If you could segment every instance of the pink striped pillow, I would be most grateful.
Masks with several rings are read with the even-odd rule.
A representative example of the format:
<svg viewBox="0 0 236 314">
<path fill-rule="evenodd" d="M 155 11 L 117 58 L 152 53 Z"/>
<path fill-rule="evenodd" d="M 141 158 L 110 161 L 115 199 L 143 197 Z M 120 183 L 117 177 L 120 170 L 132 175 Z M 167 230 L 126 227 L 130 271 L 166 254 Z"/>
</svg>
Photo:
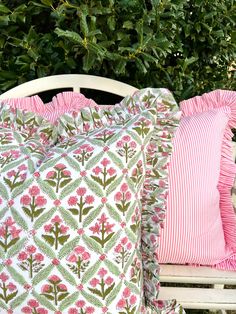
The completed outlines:
<svg viewBox="0 0 236 314">
<path fill-rule="evenodd" d="M 7 99 L 2 102 L 10 105 L 15 108 L 22 109 L 39 114 L 40 115 L 52 123 L 55 123 L 60 116 L 67 112 L 78 111 L 83 108 L 88 106 L 93 107 L 97 105 L 92 99 L 86 98 L 83 94 L 69 91 L 69 92 L 60 93 L 53 97 L 52 101 L 48 103 L 44 104 L 41 98 L 37 95 L 29 97 L 15 98 Z"/>
<path fill-rule="evenodd" d="M 230 192 L 236 172 L 236 168 L 232 160 L 232 154 L 230 142 L 232 134 L 229 125 L 232 120 L 230 107 L 226 106 L 218 109 L 213 106 L 208 110 L 205 105 L 205 112 L 192 111 L 190 116 L 182 118 L 180 126 L 175 135 L 173 152 L 169 168 L 169 192 L 166 217 L 165 228 L 161 230 L 159 253 L 159 263 L 210 265 L 220 269 L 236 270 L 236 216 L 232 210 Z M 184 115 L 187 102 L 182 107 Z"/>
</svg>

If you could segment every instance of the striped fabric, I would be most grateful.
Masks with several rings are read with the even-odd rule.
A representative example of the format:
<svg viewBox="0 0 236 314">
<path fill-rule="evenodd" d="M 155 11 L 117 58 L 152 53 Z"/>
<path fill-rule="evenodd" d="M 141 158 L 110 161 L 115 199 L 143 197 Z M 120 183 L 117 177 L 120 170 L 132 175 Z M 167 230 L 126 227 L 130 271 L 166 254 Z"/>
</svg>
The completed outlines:
<svg viewBox="0 0 236 314">
<path fill-rule="evenodd" d="M 183 117 L 178 130 L 175 135 L 174 144 L 174 149 L 169 167 L 169 193 L 165 226 L 161 233 L 159 253 L 159 263 L 166 263 L 204 265 L 210 265 L 219 269 L 236 270 L 236 216 L 232 206 L 230 193 L 236 172 L 236 167 L 232 159 L 231 139 L 232 135 L 230 129 L 235 122 L 234 110 L 226 104 L 231 104 L 232 96 L 230 92 L 230 101 L 225 99 L 219 103 L 219 93 L 214 94 L 209 96 L 215 101 L 210 101 L 207 95 L 186 101 L 182 103 Z"/>
<path fill-rule="evenodd" d="M 79 111 L 80 109 L 88 106 L 93 107 L 97 104 L 91 99 L 86 98 L 83 94 L 74 92 L 64 92 L 60 93 L 53 97 L 52 101 L 50 103 L 44 104 L 40 97 L 38 95 L 29 97 L 17 98 L 7 99 L 2 102 L 6 103 L 16 108 L 23 109 L 32 112 L 36 113 L 42 116 L 46 119 L 53 123 L 55 123 L 60 116 L 67 112 L 75 111 Z"/>
</svg>

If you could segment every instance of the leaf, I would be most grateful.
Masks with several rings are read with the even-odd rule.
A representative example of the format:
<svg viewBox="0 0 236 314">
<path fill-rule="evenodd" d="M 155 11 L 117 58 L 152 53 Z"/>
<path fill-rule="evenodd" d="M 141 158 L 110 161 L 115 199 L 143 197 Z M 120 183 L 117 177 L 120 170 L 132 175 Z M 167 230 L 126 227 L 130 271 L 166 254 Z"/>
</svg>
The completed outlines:
<svg viewBox="0 0 236 314">
<path fill-rule="evenodd" d="M 51 272 L 54 267 L 51 263 L 50 265 L 47 265 L 49 266 L 43 268 L 40 272 L 35 275 L 34 276 L 33 280 L 32 281 L 33 285 L 35 286 L 39 283 L 47 278 Z"/>
<path fill-rule="evenodd" d="M 51 5 L 52 7 L 53 1 L 54 0 L 40 0 L 42 4 L 43 3 L 45 5 L 50 7 Z"/>
<path fill-rule="evenodd" d="M 11 12 L 5 5 L 1 4 L 0 5 L 0 13 L 5 13 L 3 14 L 7 13 L 10 13 Z"/>
<path fill-rule="evenodd" d="M 15 188 L 13 192 L 12 193 L 12 198 L 15 198 L 22 193 L 32 184 L 33 180 L 33 178 L 31 178 L 27 180 L 22 184 L 22 182 L 19 182 L 19 187 Z"/>
<path fill-rule="evenodd" d="M 123 175 L 119 177 L 106 189 L 106 194 L 107 196 L 113 192 L 117 187 L 118 186 L 119 186 L 123 179 Z"/>
<path fill-rule="evenodd" d="M 68 184 L 68 183 L 72 181 L 72 180 L 73 179 L 69 178 L 64 180 L 59 184 L 60 188 L 62 188 Z"/>
<path fill-rule="evenodd" d="M 120 282 L 111 292 L 107 298 L 106 301 L 107 306 L 109 306 L 119 294 L 120 291 L 122 286 L 122 281 L 120 281 Z"/>
<path fill-rule="evenodd" d="M 14 267 L 8 266 L 7 265 L 7 269 L 10 274 L 14 280 L 23 286 L 26 282 L 25 278 L 18 272 L 16 271 Z"/>
<path fill-rule="evenodd" d="M 105 297 L 112 291 L 115 285 L 115 283 L 112 284 L 112 285 L 105 290 Z"/>
<path fill-rule="evenodd" d="M 44 293 L 42 293 L 43 296 L 52 301 L 54 301 L 54 296 Z"/>
<path fill-rule="evenodd" d="M 37 209 L 34 213 L 34 217 L 36 218 L 46 209 L 44 208 L 39 208 L 41 209 Z"/>
<path fill-rule="evenodd" d="M 56 187 L 56 182 L 52 180 L 48 179 L 44 181 L 47 182 L 50 186 L 55 187 Z"/>
<path fill-rule="evenodd" d="M 106 206 L 108 210 L 110 217 L 114 219 L 115 220 L 120 223 L 122 220 L 122 218 L 121 218 L 119 213 L 118 213 L 116 209 L 115 209 L 108 203 L 107 202 Z"/>
<path fill-rule="evenodd" d="M 78 284 L 76 280 L 75 281 L 75 276 L 70 274 L 62 265 L 58 265 L 57 267 L 58 271 L 62 274 L 63 278 L 72 285 L 75 286 Z"/>
<path fill-rule="evenodd" d="M 81 37 L 78 33 L 71 31 L 64 31 L 59 28 L 57 28 L 56 27 L 55 32 L 59 37 L 64 37 L 71 41 L 72 41 L 78 44 L 83 45 L 83 41 Z"/>
<path fill-rule="evenodd" d="M 91 174 L 91 178 L 96 182 L 103 187 L 103 183 L 102 179 L 96 176 L 92 175 Z"/>
<path fill-rule="evenodd" d="M 76 302 L 79 298 L 79 292 L 74 292 L 74 293 L 69 295 L 66 299 L 61 302 L 59 308 L 60 311 L 65 311 L 68 307 Z"/>
<path fill-rule="evenodd" d="M 6 297 L 8 303 L 10 300 L 11 300 L 17 295 L 18 291 L 15 291 L 15 292 L 8 294 L 7 299 Z"/>
<path fill-rule="evenodd" d="M 121 230 L 119 230 L 119 231 L 115 233 L 111 241 L 110 241 L 105 245 L 104 252 L 107 253 L 111 250 L 112 250 L 115 245 L 115 244 L 119 238 L 121 234 Z"/>
<path fill-rule="evenodd" d="M 102 152 L 101 152 L 95 156 L 91 158 L 90 158 L 88 162 L 86 162 L 85 168 L 87 169 L 85 170 L 90 170 L 92 168 L 97 164 L 98 160 L 100 160 L 104 154 L 103 150 Z"/>
<path fill-rule="evenodd" d="M 103 205 L 100 205 L 100 206 L 91 212 L 90 213 L 83 221 L 83 226 L 84 228 L 88 227 L 88 226 L 91 222 L 95 220 L 96 216 L 97 218 L 98 216 L 101 212 L 101 210 L 103 207 Z"/>
<path fill-rule="evenodd" d="M 72 240 L 68 242 L 67 243 L 66 245 L 62 247 L 58 255 L 58 257 L 60 260 L 65 257 L 71 252 L 72 252 L 74 248 L 78 245 L 80 238 L 81 237 L 77 237 Z"/>
<path fill-rule="evenodd" d="M 64 208 L 60 207 L 59 210 L 61 214 L 62 218 L 67 225 L 71 228 L 75 230 L 79 228 L 79 226 L 76 218 L 75 220 L 72 215 L 66 210 Z"/>
<path fill-rule="evenodd" d="M 107 267 L 111 273 L 115 274 L 113 275 L 119 276 L 120 274 L 120 269 L 114 264 L 109 260 L 107 259 L 105 259 L 104 262 Z"/>
<path fill-rule="evenodd" d="M 112 183 L 115 179 L 117 176 L 117 175 L 111 177 L 105 181 L 105 187 L 106 187 Z"/>
<path fill-rule="evenodd" d="M 64 235 L 59 237 L 58 236 L 58 240 L 61 245 L 65 244 L 65 243 L 68 239 L 70 236 L 71 235 Z"/>
<path fill-rule="evenodd" d="M 13 310 L 24 302 L 28 296 L 28 292 L 26 292 L 24 293 L 19 296 L 17 296 L 10 304 L 12 310 L 13 308 Z M 1 303 L 0 306 L 1 308 Z"/>
<path fill-rule="evenodd" d="M 17 244 L 18 245 L 15 245 L 8 250 L 7 257 L 10 258 L 17 254 L 24 246 L 27 239 L 25 236 L 24 238 L 18 241 Z"/>
<path fill-rule="evenodd" d="M 82 281 L 80 281 L 84 284 L 86 284 L 96 273 L 100 266 L 102 262 L 103 261 L 98 260 L 96 263 L 86 270 L 86 272 L 84 273 L 82 277 Z"/>
<path fill-rule="evenodd" d="M 81 184 L 82 180 L 82 178 L 78 178 L 80 179 L 73 180 L 73 182 L 72 182 L 65 187 L 61 192 L 60 197 L 60 199 L 62 199 L 69 195 L 69 194 L 75 190 L 75 187 L 79 186 Z"/>
<path fill-rule="evenodd" d="M 102 247 L 103 243 L 103 242 L 99 237 L 95 236 L 91 236 L 89 237 L 93 239 L 100 244 Z"/>
<path fill-rule="evenodd" d="M 74 215 L 78 215 L 79 213 L 78 209 L 76 208 L 68 208 L 69 211 Z"/>
<path fill-rule="evenodd" d="M 40 177 L 39 179 L 38 177 L 37 182 L 39 185 L 42 191 L 52 199 L 55 200 L 57 199 L 56 193 L 55 192 L 48 183 L 47 180 L 45 180 L 43 181 Z"/>
<path fill-rule="evenodd" d="M 46 241 L 48 243 L 52 246 L 53 246 L 55 242 L 55 238 L 53 236 L 49 235 L 42 235 L 42 239 L 43 237 Z"/>
<path fill-rule="evenodd" d="M 82 296 L 90 303 L 97 307 L 100 307 L 100 309 L 103 305 L 103 303 L 93 295 L 92 294 L 88 294 L 85 290 L 82 290 L 81 293 Z"/>
<path fill-rule="evenodd" d="M 12 216 L 15 221 L 20 227 L 26 231 L 28 230 L 28 227 L 25 220 L 21 217 L 18 211 L 16 211 L 12 206 L 11 209 Z"/>
<path fill-rule="evenodd" d="M 103 252 L 101 248 L 97 243 L 97 242 L 84 234 L 82 237 L 83 240 L 87 247 L 91 250 L 99 254 L 102 254 Z"/>
<path fill-rule="evenodd" d="M 121 169 L 124 169 L 125 167 L 121 159 L 117 157 L 117 155 L 110 151 L 109 150 L 107 154 L 114 164 Z"/>
<path fill-rule="evenodd" d="M 70 294 L 68 292 L 66 293 L 60 294 L 58 297 L 58 301 L 63 301 L 61 300 L 65 299 L 65 297 L 66 297 Z"/>
<path fill-rule="evenodd" d="M 34 236 L 34 239 L 35 243 L 43 253 L 51 259 L 57 258 L 56 257 L 56 256 L 54 252 L 45 242 L 41 241 L 38 237 Z"/>
<path fill-rule="evenodd" d="M 88 288 L 92 293 L 98 295 L 100 297 L 102 297 L 103 296 L 101 292 L 97 289 L 92 288 Z"/>
<path fill-rule="evenodd" d="M 83 215 L 87 215 L 92 208 L 93 210 L 93 206 L 88 206 L 90 207 L 85 207 L 83 210 Z"/>
<path fill-rule="evenodd" d="M 34 226 L 33 228 L 37 230 L 38 229 L 43 226 L 43 224 L 49 221 L 57 210 L 57 208 L 55 207 L 51 209 L 45 213 L 40 216 L 40 218 L 39 218 L 35 221 Z"/>
<path fill-rule="evenodd" d="M 35 298 L 40 304 L 41 305 L 52 311 L 57 311 L 57 310 L 53 304 L 47 300 L 47 299 L 44 295 L 40 294 L 38 294 L 34 289 L 32 293 Z"/>
<path fill-rule="evenodd" d="M 137 288 L 137 285 L 133 284 L 133 283 L 126 280 L 125 279 L 125 284 L 129 289 L 130 287 L 131 292 L 132 292 L 139 295 L 140 294 L 140 290 L 138 286 Z"/>
<path fill-rule="evenodd" d="M 5 185 L 0 182 L 0 196 L 4 199 L 8 199 L 9 197 L 8 192 L 5 186 Z"/>
<path fill-rule="evenodd" d="M 89 185 L 89 189 L 93 192 L 99 197 L 103 197 L 104 195 L 102 189 L 94 182 L 87 177 L 85 177 L 84 180 L 87 185 L 88 187 Z"/>
</svg>

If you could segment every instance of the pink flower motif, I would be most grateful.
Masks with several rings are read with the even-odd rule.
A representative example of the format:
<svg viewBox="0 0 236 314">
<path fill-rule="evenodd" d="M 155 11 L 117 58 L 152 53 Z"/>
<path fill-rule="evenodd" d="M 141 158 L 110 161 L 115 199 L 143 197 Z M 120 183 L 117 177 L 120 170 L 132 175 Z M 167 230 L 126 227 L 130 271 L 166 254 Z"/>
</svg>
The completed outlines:
<svg viewBox="0 0 236 314">
<path fill-rule="evenodd" d="M 107 165 L 111 163 L 110 162 L 107 158 L 104 158 L 101 162 L 101 164 L 105 167 L 109 166 Z"/>
<path fill-rule="evenodd" d="M 121 185 L 121 189 L 120 189 L 122 193 L 125 193 L 128 189 L 128 185 L 125 183 L 124 183 Z"/>
<path fill-rule="evenodd" d="M 88 204 L 92 204 L 94 201 L 95 200 L 93 196 L 88 195 L 88 196 L 85 197 L 85 203 Z"/>
<path fill-rule="evenodd" d="M 126 287 L 123 292 L 123 297 L 126 298 L 130 297 L 131 293 L 130 289 L 127 287 Z"/>
<path fill-rule="evenodd" d="M 99 259 L 102 261 L 106 259 L 106 254 L 101 254 L 103 255 L 100 255 Z"/>
<path fill-rule="evenodd" d="M 52 260 L 52 264 L 56 266 L 60 264 L 60 261 L 56 258 L 55 258 Z"/>
<path fill-rule="evenodd" d="M 86 171 L 81 171 L 80 173 L 81 177 L 85 177 L 87 175 Z"/>
<path fill-rule="evenodd" d="M 32 245 L 26 247 L 26 251 L 30 254 L 32 254 L 36 252 L 36 247 Z"/>
<path fill-rule="evenodd" d="M 40 189 L 36 186 L 32 186 L 29 190 L 29 194 L 32 196 L 36 196 L 40 194 Z"/>
<path fill-rule="evenodd" d="M 84 230 L 85 229 L 81 228 L 77 230 L 77 232 L 79 235 L 83 235 L 84 234 Z"/>
<path fill-rule="evenodd" d="M 27 303 L 29 306 L 35 308 L 33 307 L 38 307 L 39 305 L 38 301 L 37 301 L 33 299 L 29 300 Z"/>
<path fill-rule="evenodd" d="M 106 197 L 102 197 L 101 201 L 104 205 L 107 201 L 107 198 Z"/>
<path fill-rule="evenodd" d="M 10 227 L 14 225 L 15 223 L 15 221 L 11 218 L 13 217 L 9 217 L 5 220 L 4 224 L 5 226 Z"/>
<path fill-rule="evenodd" d="M 54 201 L 54 204 L 56 207 L 61 205 L 61 201 L 57 199 L 57 200 Z"/>
<path fill-rule="evenodd" d="M 28 196 L 30 195 L 23 195 L 20 200 L 20 202 L 21 204 L 26 206 L 30 204 L 31 200 L 32 199 Z"/>
<path fill-rule="evenodd" d="M 126 227 L 126 223 L 125 222 L 121 222 L 120 224 L 121 228 L 125 228 Z"/>
<path fill-rule="evenodd" d="M 122 170 L 123 175 L 124 174 L 127 174 L 128 172 L 128 168 L 127 170 L 126 168 Z"/>
<path fill-rule="evenodd" d="M 95 233 L 99 234 L 100 232 L 100 226 L 97 222 L 95 225 L 89 228 L 93 233 L 93 234 L 97 234 Z"/>
<path fill-rule="evenodd" d="M 111 167 L 111 169 L 110 167 L 107 171 L 110 176 L 114 175 L 116 172 L 116 170 L 115 169 Z"/>
<path fill-rule="evenodd" d="M 78 188 L 76 192 L 78 196 L 82 196 L 81 197 L 85 195 L 86 193 L 86 188 L 80 187 L 82 188 Z"/>
<path fill-rule="evenodd" d="M 131 140 L 130 136 L 126 135 L 127 136 L 123 136 L 122 140 L 126 142 L 129 142 Z"/>
<path fill-rule="evenodd" d="M 107 313 L 108 309 L 105 305 L 103 308 L 102 306 L 102 313 Z"/>
<path fill-rule="evenodd" d="M 66 168 L 66 166 L 64 164 L 60 163 L 54 166 L 56 167 L 53 167 L 59 170 L 62 170 Z"/>
<path fill-rule="evenodd" d="M 1 197 L 0 198 L 0 205 L 1 205 L 3 201 Z"/>
<path fill-rule="evenodd" d="M 125 237 L 121 239 L 121 243 L 122 245 L 126 245 L 128 242 L 128 237 Z"/>
<path fill-rule="evenodd" d="M 53 178 L 56 174 L 56 172 L 54 171 L 49 171 L 46 176 L 46 179 L 49 179 Z"/>
<path fill-rule="evenodd" d="M 84 253 L 85 252 L 85 248 L 82 246 L 76 246 L 74 250 L 75 253 L 79 255 L 80 254 Z"/>
<path fill-rule="evenodd" d="M 75 206 L 77 204 L 78 200 L 79 199 L 75 196 L 70 196 L 68 200 L 68 205 L 71 206 Z"/>
<path fill-rule="evenodd" d="M 89 306 L 87 307 L 86 308 L 86 312 L 84 313 L 88 314 L 92 314 L 96 311 L 95 310 L 93 307 Z"/>
<path fill-rule="evenodd" d="M 12 171 L 7 172 L 7 177 L 10 178 L 15 176 L 16 175 L 16 171 L 14 170 L 10 170 Z"/>
<path fill-rule="evenodd" d="M 126 300 L 122 298 L 122 299 L 119 300 L 117 304 L 117 309 L 122 310 L 126 305 Z"/>
<path fill-rule="evenodd" d="M 39 178 L 40 177 L 40 173 L 38 172 L 34 172 L 33 176 L 36 178 Z"/>
<path fill-rule="evenodd" d="M 20 233 L 22 230 L 20 229 L 16 229 L 16 227 L 12 226 L 12 230 L 11 228 L 10 233 L 13 239 L 18 238 Z"/>
<path fill-rule="evenodd" d="M 6 259 L 4 263 L 4 265 L 9 266 L 12 264 L 12 260 L 10 259 Z"/>
<path fill-rule="evenodd" d="M 52 223 L 56 223 L 60 224 L 62 221 L 62 220 L 57 214 L 51 221 Z"/>
<path fill-rule="evenodd" d="M 48 224 L 50 225 L 45 225 L 44 228 L 45 232 L 50 232 L 52 228 L 52 224 Z"/>
<path fill-rule="evenodd" d="M 25 285 L 24 283 L 24 289 L 28 291 L 32 288 L 32 286 L 26 283 Z"/>
<path fill-rule="evenodd" d="M 9 291 L 13 291 L 17 289 L 16 285 L 14 285 L 14 284 L 10 282 L 7 286 L 7 288 Z"/>
<path fill-rule="evenodd" d="M 120 192 L 118 192 L 116 193 L 114 198 L 116 202 L 118 202 L 122 200 L 122 193 Z"/>
<path fill-rule="evenodd" d="M 41 292 L 44 293 L 46 293 L 50 291 L 51 287 L 49 284 L 47 284 L 43 285 L 43 287 L 41 288 Z"/>
<path fill-rule="evenodd" d="M 135 295 L 131 295 L 130 300 L 129 301 L 130 305 L 134 305 L 136 303 L 137 299 L 137 297 Z"/>
<path fill-rule="evenodd" d="M 35 204 L 38 206 L 44 206 L 47 202 L 47 200 L 42 196 L 37 196 L 35 200 Z"/>
<path fill-rule="evenodd" d="M 106 145 L 103 149 L 104 153 L 105 152 L 109 151 L 110 148 L 107 146 Z"/>
<path fill-rule="evenodd" d="M 100 172 L 101 174 L 102 169 L 98 166 L 96 167 L 92 170 L 93 172 L 94 173 L 96 174 L 94 175 L 99 175 Z"/>
<path fill-rule="evenodd" d="M 9 200 L 8 203 L 9 208 L 10 207 L 14 205 L 14 200 Z"/>
<path fill-rule="evenodd" d="M 67 289 L 66 285 L 62 284 L 59 284 L 58 287 L 61 291 L 67 291 Z"/>
<path fill-rule="evenodd" d="M 24 181 L 26 179 L 27 175 L 28 174 L 24 173 L 20 175 L 21 180 Z"/>
<path fill-rule="evenodd" d="M 127 250 L 131 250 L 132 246 L 133 245 L 129 242 L 127 245 Z"/>
<path fill-rule="evenodd" d="M 48 314 L 48 311 L 46 309 L 39 307 L 41 308 L 37 308 L 37 314 Z"/>
<path fill-rule="evenodd" d="M 131 199 L 131 194 L 128 190 L 125 194 L 125 200 L 128 201 Z"/>
<path fill-rule="evenodd" d="M 61 280 L 57 275 L 53 275 L 49 277 L 49 280 L 55 283 L 60 281 Z"/>
<path fill-rule="evenodd" d="M 37 255 L 36 253 L 34 257 L 37 262 L 40 262 L 44 260 L 44 256 L 40 253 L 37 253 Z"/>
<path fill-rule="evenodd" d="M 72 263 L 77 262 L 77 256 L 74 254 L 72 254 L 67 257 L 67 261 L 71 262 Z"/>
<path fill-rule="evenodd" d="M 104 212 L 101 216 L 102 217 L 98 219 L 98 220 L 100 224 L 105 223 L 106 223 L 108 219 L 105 214 Z"/>
<path fill-rule="evenodd" d="M 77 287 L 78 290 L 81 291 L 84 289 L 83 285 L 81 284 L 80 283 Z"/>
<path fill-rule="evenodd" d="M 61 234 L 66 234 L 69 228 L 69 227 L 62 225 L 61 224 L 60 229 Z"/>
<path fill-rule="evenodd" d="M 82 255 L 82 260 L 85 261 L 90 259 L 90 254 L 88 252 L 84 252 Z"/>
<path fill-rule="evenodd" d="M 85 301 L 81 300 L 79 300 L 76 302 L 76 306 L 79 308 L 83 308 L 85 305 Z"/>
<path fill-rule="evenodd" d="M 68 311 L 68 314 L 79 314 L 78 309 L 74 308 L 70 308 Z"/>
<path fill-rule="evenodd" d="M 18 255 L 18 259 L 19 261 L 23 261 L 27 259 L 28 256 L 26 252 L 20 252 Z"/>
<path fill-rule="evenodd" d="M 62 172 L 64 176 L 69 176 L 67 177 L 71 176 L 71 172 L 69 170 L 66 170 L 62 171 Z"/>
<path fill-rule="evenodd" d="M 123 141 L 118 141 L 116 145 L 118 148 L 122 148 L 124 144 Z"/>
<path fill-rule="evenodd" d="M 94 279 L 90 280 L 90 282 L 89 282 L 92 287 L 94 288 L 101 282 L 96 278 L 92 278 Z"/>
<path fill-rule="evenodd" d="M 114 251 L 117 253 L 120 253 L 122 250 L 122 246 L 123 245 L 119 244 L 115 247 Z"/>
<path fill-rule="evenodd" d="M 27 314 L 31 314 L 32 313 L 32 309 L 30 307 L 26 306 L 22 308 L 21 311 L 23 313 Z"/>
<path fill-rule="evenodd" d="M 105 280 L 105 284 L 110 285 L 112 284 L 114 280 L 113 279 L 112 277 L 108 276 Z"/>
<path fill-rule="evenodd" d="M 102 268 L 98 271 L 98 276 L 99 274 L 100 278 L 105 278 L 103 277 L 107 274 L 107 270 L 103 268 Z"/>
<path fill-rule="evenodd" d="M 137 145 L 133 140 L 130 144 L 129 144 L 131 148 L 135 149 Z"/>
</svg>

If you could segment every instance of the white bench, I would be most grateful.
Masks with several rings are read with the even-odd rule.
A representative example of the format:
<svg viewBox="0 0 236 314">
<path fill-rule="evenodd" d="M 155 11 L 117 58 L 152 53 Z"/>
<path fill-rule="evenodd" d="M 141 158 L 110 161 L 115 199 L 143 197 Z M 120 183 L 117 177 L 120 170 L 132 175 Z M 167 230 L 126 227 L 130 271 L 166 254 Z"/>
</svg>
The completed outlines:
<svg viewBox="0 0 236 314">
<path fill-rule="evenodd" d="M 221 309 L 223 313 L 225 310 L 236 310 L 236 272 L 222 271 L 216 270 L 209 267 L 195 267 L 179 265 L 161 265 L 161 281 L 163 284 L 160 291 L 160 299 L 175 299 L 187 309 Z M 62 88 L 71 88 L 78 93 L 81 88 L 87 88 L 104 91 L 117 95 L 122 96 L 133 93 L 137 89 L 127 84 L 109 79 L 95 76 L 75 74 L 71 75 L 58 75 L 37 79 L 20 85 L 0 95 L 0 99 L 12 98 L 28 96 L 45 91 Z M 176 284 L 191 284 L 191 287 L 177 287 Z M 211 288 L 205 288 L 198 285 L 210 284 Z M 235 286 L 235 289 L 225 289 L 226 285 Z M 236 155 L 236 148 L 233 153 Z M 164 286 L 165 282 L 169 286 Z"/>
</svg>

